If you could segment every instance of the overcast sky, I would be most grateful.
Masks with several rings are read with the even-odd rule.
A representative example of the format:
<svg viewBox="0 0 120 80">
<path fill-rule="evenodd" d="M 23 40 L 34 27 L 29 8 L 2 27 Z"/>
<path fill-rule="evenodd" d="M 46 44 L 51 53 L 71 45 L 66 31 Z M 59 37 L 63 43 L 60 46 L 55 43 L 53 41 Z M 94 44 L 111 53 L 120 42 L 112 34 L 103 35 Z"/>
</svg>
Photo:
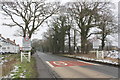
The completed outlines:
<svg viewBox="0 0 120 80">
<path fill-rule="evenodd" d="M 9 39 L 14 40 L 15 39 L 17 44 L 21 44 L 19 45 L 22 46 L 22 37 L 17 37 L 12 34 L 15 34 L 17 29 L 20 29 L 17 27 L 11 27 L 13 28 L 6 26 L 3 27 L 2 24 L 5 23 L 4 17 L 1 13 L 3 12 L 1 10 L 0 12 L 0 34 L 2 34 L 2 36 L 6 38 L 11 38 Z M 38 29 L 40 30 L 36 32 L 38 33 L 34 35 L 32 37 L 33 40 L 35 38 L 42 39 L 42 35 L 44 31 L 45 32 L 47 28 L 46 26 L 43 26 Z M 118 1 L 120 1 L 120 0 L 102 0 L 100 1 L 110 1 L 116 4 L 115 12 L 117 13 L 118 12 L 117 9 L 118 11 L 117 7 L 118 3 L 117 5 Z M 73 0 L 56 0 L 61 2 L 64 3 L 68 1 L 68 2 L 71 1 L 75 1 Z M 57 1 L 55 0 L 48 0 L 51 1 Z M 96 1 L 96 0 L 92 0 L 95 1 Z M 85 0 L 81 0 L 83 1 Z M 98 0 L 99 2 L 100 0 Z M 9 1 L 10 1 L 11 0 L 9 0 Z"/>
</svg>

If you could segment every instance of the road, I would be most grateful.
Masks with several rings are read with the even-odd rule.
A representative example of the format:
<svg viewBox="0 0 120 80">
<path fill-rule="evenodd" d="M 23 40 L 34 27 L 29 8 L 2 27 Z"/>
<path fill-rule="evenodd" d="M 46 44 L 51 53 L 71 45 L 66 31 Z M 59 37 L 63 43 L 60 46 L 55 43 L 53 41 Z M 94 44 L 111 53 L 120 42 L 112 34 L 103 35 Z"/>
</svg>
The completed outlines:
<svg viewBox="0 0 120 80">
<path fill-rule="evenodd" d="M 46 75 L 48 79 L 49 78 L 52 77 L 50 76 L 49 75 L 49 71 L 51 72 L 53 77 L 55 74 L 55 78 L 57 75 L 57 78 L 118 78 L 118 68 L 110 66 L 97 64 L 86 62 L 74 59 L 64 57 L 58 56 L 51 54 L 46 54 L 41 52 L 37 52 L 36 55 L 39 59 L 38 58 L 37 62 L 38 60 L 37 67 L 40 68 L 38 67 L 42 68 L 41 70 L 39 69 L 38 70 L 39 73 L 43 73 L 42 74 L 38 74 L 42 76 L 42 78 L 47 78 L 45 77 Z M 44 66 L 41 67 L 42 64 L 43 66 L 43 64 L 48 65 L 44 67 Z M 52 71 L 45 69 L 48 67 L 50 69 L 52 69 L 50 70 Z M 48 72 L 45 73 L 45 70 L 48 71 Z M 39 63 L 42 61 L 43 61 L 43 63 Z"/>
</svg>

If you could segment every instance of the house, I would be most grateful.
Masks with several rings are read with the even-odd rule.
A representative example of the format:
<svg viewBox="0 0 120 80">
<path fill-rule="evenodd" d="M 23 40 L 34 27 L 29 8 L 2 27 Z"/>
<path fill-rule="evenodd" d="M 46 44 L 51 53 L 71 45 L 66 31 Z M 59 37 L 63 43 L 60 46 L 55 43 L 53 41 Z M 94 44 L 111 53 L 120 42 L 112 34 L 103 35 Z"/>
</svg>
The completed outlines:
<svg viewBox="0 0 120 80">
<path fill-rule="evenodd" d="M 13 41 L 8 38 L 6 39 L 3 37 L 2 36 L 0 33 L 0 53 L 18 53 L 20 51 L 19 44 L 18 46 L 15 42 L 15 40 Z"/>
</svg>

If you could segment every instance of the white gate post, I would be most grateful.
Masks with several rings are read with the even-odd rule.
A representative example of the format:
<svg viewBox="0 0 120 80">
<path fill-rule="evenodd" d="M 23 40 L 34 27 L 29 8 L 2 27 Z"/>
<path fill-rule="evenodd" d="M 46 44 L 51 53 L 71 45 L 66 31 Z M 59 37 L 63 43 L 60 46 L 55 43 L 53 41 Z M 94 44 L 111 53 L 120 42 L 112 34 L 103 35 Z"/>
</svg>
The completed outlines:
<svg viewBox="0 0 120 80">
<path fill-rule="evenodd" d="M 29 51 L 29 55 L 28 57 L 29 59 L 29 63 L 31 58 L 31 53 Z"/>
<path fill-rule="evenodd" d="M 102 50 L 102 59 L 104 59 L 104 52 Z"/>
<path fill-rule="evenodd" d="M 99 54 L 98 49 L 96 54 L 97 56 L 97 60 L 99 56 L 98 57 Z"/>
</svg>

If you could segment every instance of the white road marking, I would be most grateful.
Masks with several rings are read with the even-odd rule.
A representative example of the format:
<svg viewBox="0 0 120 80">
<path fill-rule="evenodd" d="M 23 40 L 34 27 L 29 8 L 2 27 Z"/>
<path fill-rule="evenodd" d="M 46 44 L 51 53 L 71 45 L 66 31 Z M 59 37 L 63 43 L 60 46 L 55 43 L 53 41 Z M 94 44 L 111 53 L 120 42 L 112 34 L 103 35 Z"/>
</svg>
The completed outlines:
<svg viewBox="0 0 120 80">
<path fill-rule="evenodd" d="M 97 65 L 101 66 L 99 65 L 101 64 L 92 63 L 83 61 L 77 60 L 77 61 L 90 64 Z"/>
<path fill-rule="evenodd" d="M 55 67 L 47 61 L 45 62 L 51 67 Z"/>
<path fill-rule="evenodd" d="M 63 65 L 61 64 L 65 65 L 69 65 L 67 63 L 63 62 L 62 61 L 57 63 L 56 61 L 52 62 L 57 65 Z"/>
</svg>

